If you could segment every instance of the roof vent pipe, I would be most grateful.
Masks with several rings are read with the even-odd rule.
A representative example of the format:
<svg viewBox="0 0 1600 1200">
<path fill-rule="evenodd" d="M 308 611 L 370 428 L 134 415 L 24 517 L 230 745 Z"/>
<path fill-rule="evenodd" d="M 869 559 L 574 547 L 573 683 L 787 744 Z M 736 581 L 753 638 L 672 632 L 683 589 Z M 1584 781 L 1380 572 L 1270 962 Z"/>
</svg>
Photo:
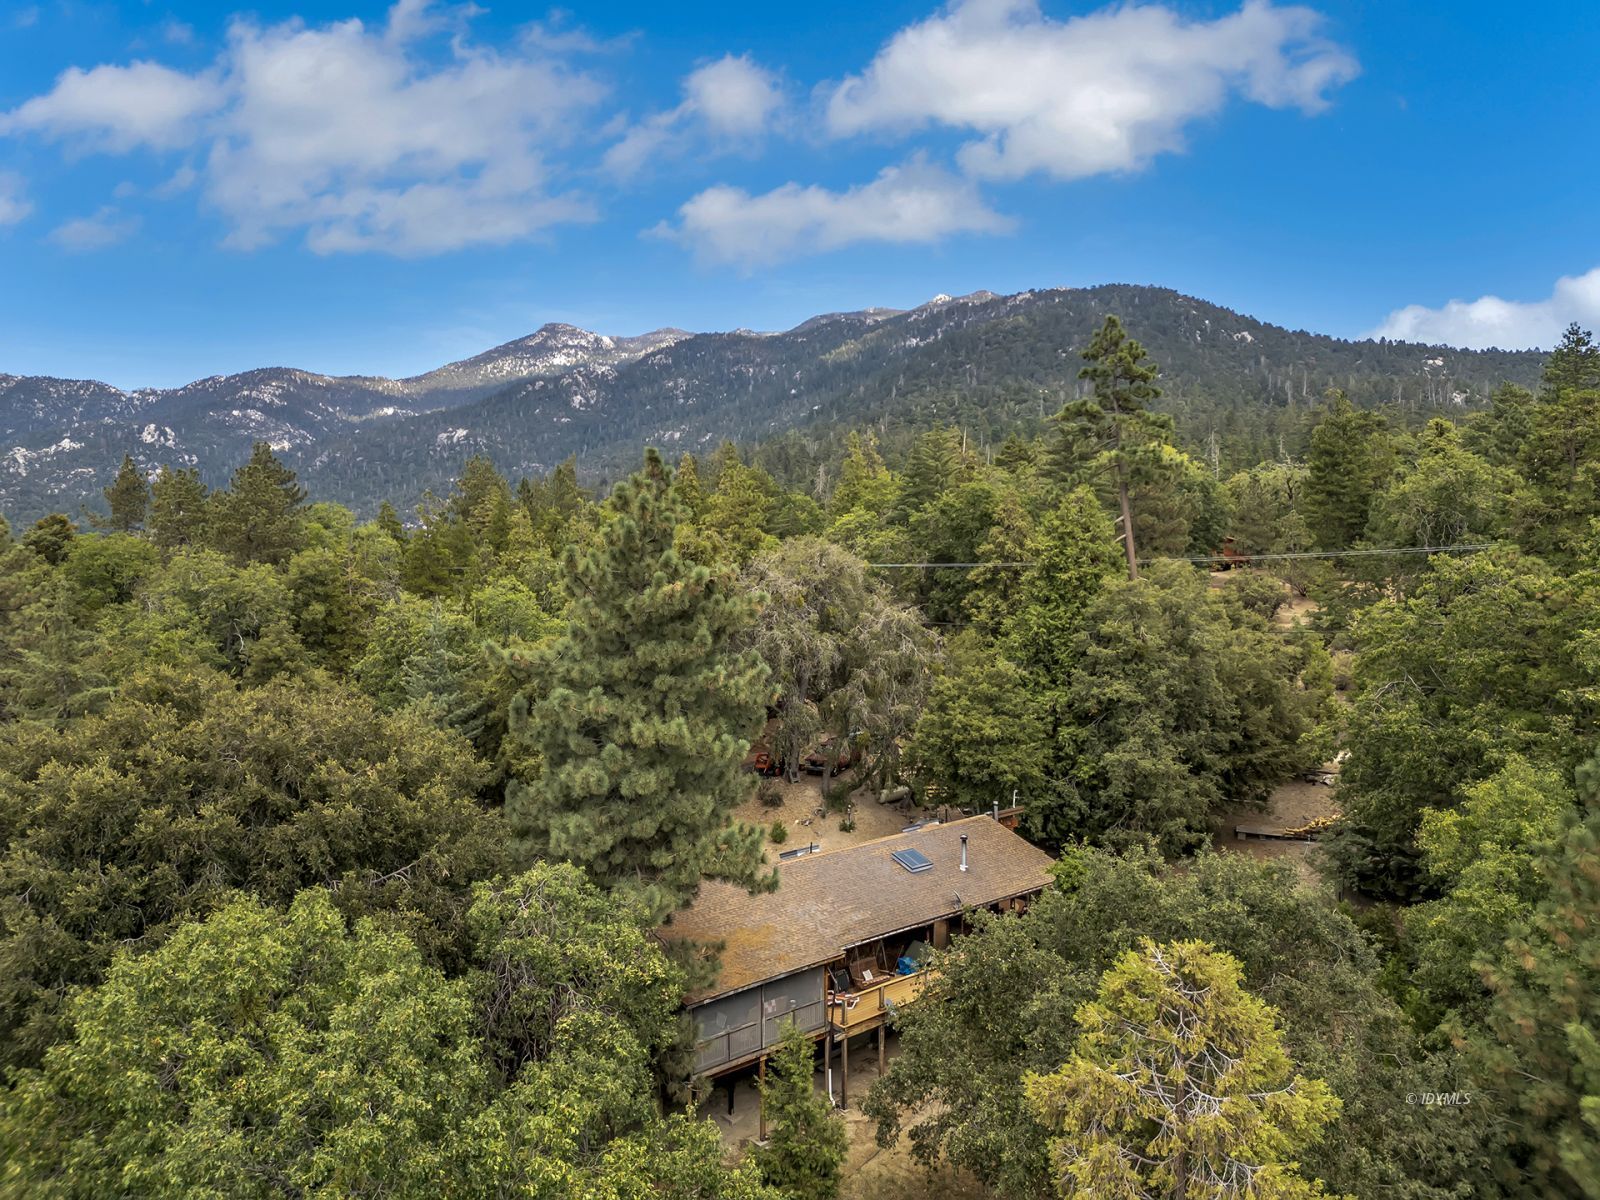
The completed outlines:
<svg viewBox="0 0 1600 1200">
<path fill-rule="evenodd" d="M 964 833 L 960 837 L 961 845 L 961 857 L 960 870 L 964 872 L 968 871 L 968 835 Z"/>
<path fill-rule="evenodd" d="M 992 819 L 998 821 L 999 817 L 1000 807 L 997 799 L 992 804 Z"/>
</svg>

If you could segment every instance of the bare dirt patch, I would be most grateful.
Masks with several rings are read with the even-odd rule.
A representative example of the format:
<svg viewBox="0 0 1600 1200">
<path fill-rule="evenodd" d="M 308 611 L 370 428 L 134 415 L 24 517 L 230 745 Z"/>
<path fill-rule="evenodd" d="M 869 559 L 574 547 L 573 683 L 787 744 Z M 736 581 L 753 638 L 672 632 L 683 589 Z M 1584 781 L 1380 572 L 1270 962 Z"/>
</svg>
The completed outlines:
<svg viewBox="0 0 1600 1200">
<path fill-rule="evenodd" d="M 1266 809 L 1243 806 L 1224 812 L 1218 819 L 1212 843 L 1219 852 L 1241 854 L 1263 861 L 1285 859 L 1293 862 L 1303 881 L 1309 884 L 1319 880 L 1312 855 L 1315 844 L 1309 841 L 1258 838 L 1239 838 L 1234 831 L 1241 825 L 1264 830 L 1286 831 L 1300 829 L 1318 819 L 1337 817 L 1341 813 L 1336 786 L 1293 780 L 1279 785 L 1271 794 Z"/>
<path fill-rule="evenodd" d="M 823 777 L 806 775 L 793 784 L 780 780 L 772 780 L 783 803 L 777 807 L 767 807 L 754 797 L 735 810 L 735 819 L 762 826 L 767 832 L 767 850 L 771 859 L 779 853 L 817 842 L 821 850 L 841 849 L 900 832 L 909 823 L 939 814 L 920 812 L 904 804 L 880 804 L 875 791 L 861 787 L 852 794 L 848 816 L 854 823 L 854 830 L 840 830 L 847 814 L 839 811 L 824 811 Z M 787 829 L 787 837 L 781 844 L 771 840 L 771 827 L 775 821 L 781 821 Z"/>
</svg>

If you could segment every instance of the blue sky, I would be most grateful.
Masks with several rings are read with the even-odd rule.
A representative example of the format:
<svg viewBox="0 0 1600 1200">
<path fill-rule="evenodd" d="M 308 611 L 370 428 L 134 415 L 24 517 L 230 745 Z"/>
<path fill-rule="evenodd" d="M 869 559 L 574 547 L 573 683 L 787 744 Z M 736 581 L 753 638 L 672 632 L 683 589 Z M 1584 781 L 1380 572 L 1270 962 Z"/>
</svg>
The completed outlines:
<svg viewBox="0 0 1600 1200">
<path fill-rule="evenodd" d="M 101 378 L 121 386 L 166 385 L 267 364 L 339 373 L 413 374 L 560 320 L 600 330 L 783 328 L 819 311 L 914 304 L 935 294 L 1133 281 L 1171 286 L 1278 323 L 1354 337 L 1376 331 L 1460 344 L 1548 345 L 1568 319 L 1600 325 L 1600 234 L 1597 230 L 1600 4 L 1377 0 L 1116 5 L 1019 0 L 805 4 L 598 5 L 555 11 L 524 5 L 263 3 L 248 9 L 202 3 L 0 2 L 0 372 Z"/>
</svg>

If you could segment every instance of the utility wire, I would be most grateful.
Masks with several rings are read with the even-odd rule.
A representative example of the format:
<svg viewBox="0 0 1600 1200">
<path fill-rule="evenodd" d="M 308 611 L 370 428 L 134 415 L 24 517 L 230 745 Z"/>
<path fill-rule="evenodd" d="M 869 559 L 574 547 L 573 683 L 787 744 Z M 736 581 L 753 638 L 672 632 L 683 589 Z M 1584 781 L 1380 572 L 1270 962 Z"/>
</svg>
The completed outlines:
<svg viewBox="0 0 1600 1200">
<path fill-rule="evenodd" d="M 1492 549 L 1493 543 L 1377 549 L 1369 548 L 1328 551 L 1315 551 L 1180 557 L 1161 560 L 1186 562 L 1195 564 L 1273 560 L 1329 558 L 1415 554 L 1473 552 Z M 997 561 L 993 562 L 927 562 L 867 563 L 873 568 L 967 569 L 981 567 L 1031 567 L 1039 564 L 1029 561 Z M 1138 562 L 1149 563 L 1158 559 L 1140 558 Z"/>
</svg>

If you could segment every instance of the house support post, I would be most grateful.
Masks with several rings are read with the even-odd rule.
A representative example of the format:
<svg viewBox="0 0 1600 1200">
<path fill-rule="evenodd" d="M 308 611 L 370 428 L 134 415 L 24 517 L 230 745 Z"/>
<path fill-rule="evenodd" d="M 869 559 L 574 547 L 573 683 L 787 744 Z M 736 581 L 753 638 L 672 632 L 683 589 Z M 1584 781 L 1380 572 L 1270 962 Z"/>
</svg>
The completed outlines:
<svg viewBox="0 0 1600 1200">
<path fill-rule="evenodd" d="M 886 1025 L 880 1024 L 878 1031 L 878 1072 L 880 1080 L 886 1073 Z"/>
<path fill-rule="evenodd" d="M 763 1055 L 759 1061 L 759 1092 L 760 1096 L 758 1126 L 758 1141 L 766 1142 L 765 1095 L 764 1087 L 766 1074 L 767 1056 Z"/>
<path fill-rule="evenodd" d="M 840 1107 L 848 1109 L 848 1054 L 849 1032 L 846 1028 L 841 1041 Z"/>
</svg>

